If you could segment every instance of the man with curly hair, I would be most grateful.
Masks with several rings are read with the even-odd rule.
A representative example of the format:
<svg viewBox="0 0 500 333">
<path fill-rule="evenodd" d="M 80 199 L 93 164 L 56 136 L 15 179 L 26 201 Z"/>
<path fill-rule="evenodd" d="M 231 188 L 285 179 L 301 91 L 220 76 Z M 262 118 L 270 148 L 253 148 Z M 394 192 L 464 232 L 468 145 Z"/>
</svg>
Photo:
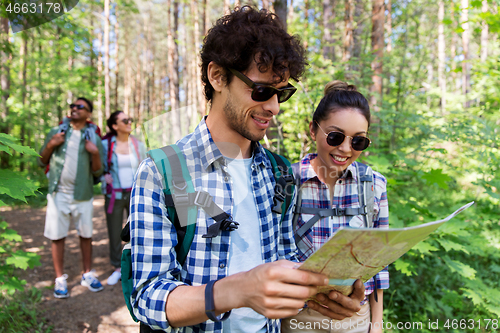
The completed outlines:
<svg viewBox="0 0 500 333">
<path fill-rule="evenodd" d="M 275 15 L 267 11 L 244 7 L 219 19 L 205 37 L 201 53 L 202 80 L 205 86 L 205 95 L 210 104 L 209 115 L 203 118 L 194 132 L 181 139 L 177 144 L 184 156 L 196 191 L 207 191 L 218 206 L 240 224 L 236 228 L 220 225 L 215 236 L 206 237 L 216 222 L 202 210 L 198 209 L 195 236 L 183 265 L 179 264 L 176 255 L 177 233 L 165 206 L 161 174 L 150 157 L 139 166 L 131 197 L 130 229 L 134 288 L 131 301 L 135 316 L 141 321 L 141 333 L 155 330 L 172 332 L 280 332 L 280 319 L 294 315 L 303 307 L 306 299 L 316 294 L 317 287 L 329 284 L 326 276 L 296 269 L 295 247 L 292 224 L 292 208 L 288 210 L 280 223 L 281 215 L 272 211 L 275 180 L 270 161 L 259 142 L 264 136 L 273 117 L 279 113 L 280 105 L 291 97 L 296 90 L 288 81 L 292 77 L 296 82 L 303 73 L 306 65 L 305 52 L 298 38 L 287 33 Z M 324 307 L 314 302 L 308 302 L 309 306 L 333 318 L 342 319 L 358 310 L 364 290 L 358 287 L 352 299 L 338 294 L 329 295 L 337 301 L 323 299 Z"/>
</svg>

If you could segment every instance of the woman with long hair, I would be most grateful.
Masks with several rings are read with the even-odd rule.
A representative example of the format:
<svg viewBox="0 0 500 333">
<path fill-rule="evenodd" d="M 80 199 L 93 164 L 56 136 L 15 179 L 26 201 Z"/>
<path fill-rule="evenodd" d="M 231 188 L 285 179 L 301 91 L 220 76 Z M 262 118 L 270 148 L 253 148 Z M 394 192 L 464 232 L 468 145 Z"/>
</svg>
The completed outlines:
<svg viewBox="0 0 500 333">
<path fill-rule="evenodd" d="M 133 120 L 126 115 L 123 111 L 114 111 L 107 120 L 107 124 L 109 131 L 104 137 L 102 141 L 106 156 L 106 164 L 103 186 L 105 186 L 105 205 L 109 242 L 111 264 L 114 268 L 113 272 L 107 280 L 107 285 L 114 285 L 121 279 L 121 259 L 122 245 L 120 236 L 123 222 L 123 215 L 124 209 L 129 216 L 130 192 L 132 187 L 134 176 L 140 163 L 145 157 L 145 148 L 144 144 L 131 135 L 132 129 L 131 125 Z"/>
<path fill-rule="evenodd" d="M 295 236 L 300 260 L 304 261 L 319 248 L 341 227 L 361 227 L 388 228 L 388 207 L 386 191 L 386 179 L 379 173 L 356 161 L 361 154 L 369 145 L 368 131 L 370 123 L 370 110 L 367 99 L 352 85 L 339 81 L 332 81 L 325 86 L 324 95 L 317 108 L 309 125 L 311 139 L 316 142 L 316 152 L 305 156 L 301 161 L 293 165 L 295 177 L 301 179 L 296 210 L 297 214 L 294 219 Z M 389 276 L 386 268 L 365 283 L 365 298 L 361 303 L 361 310 L 354 316 L 338 322 L 306 307 L 297 315 L 282 321 L 282 332 L 369 332 L 381 332 L 383 305 L 383 289 L 389 288 Z M 364 175 L 372 173 L 374 201 L 365 205 L 372 210 L 367 213 L 360 203 L 360 187 L 358 181 L 360 168 Z M 332 210 L 332 216 L 320 217 L 308 223 L 314 215 L 314 209 Z M 305 213 L 299 213 L 303 207 Z M 352 212 L 345 216 L 346 211 Z"/>
</svg>

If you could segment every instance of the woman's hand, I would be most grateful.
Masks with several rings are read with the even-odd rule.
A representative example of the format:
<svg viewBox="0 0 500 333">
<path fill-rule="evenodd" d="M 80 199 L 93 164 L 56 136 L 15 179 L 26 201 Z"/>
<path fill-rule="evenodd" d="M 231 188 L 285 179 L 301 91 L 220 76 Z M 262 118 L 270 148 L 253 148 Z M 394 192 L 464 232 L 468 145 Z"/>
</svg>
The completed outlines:
<svg viewBox="0 0 500 333">
<path fill-rule="evenodd" d="M 108 173 L 104 175 L 105 180 L 107 184 L 111 184 L 113 183 L 113 179 L 111 174 Z"/>
</svg>

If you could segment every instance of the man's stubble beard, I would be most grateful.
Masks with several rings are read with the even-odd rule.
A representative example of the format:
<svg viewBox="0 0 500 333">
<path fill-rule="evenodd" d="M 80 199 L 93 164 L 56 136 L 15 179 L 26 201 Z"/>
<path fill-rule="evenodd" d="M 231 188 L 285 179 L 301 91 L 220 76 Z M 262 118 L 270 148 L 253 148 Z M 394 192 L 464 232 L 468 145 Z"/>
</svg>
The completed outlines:
<svg viewBox="0 0 500 333">
<path fill-rule="evenodd" d="M 223 108 L 224 113 L 227 119 L 229 127 L 238 133 L 245 138 L 250 141 L 259 141 L 264 138 L 265 132 L 261 135 L 257 135 L 250 132 L 246 126 L 245 118 L 245 114 L 241 111 L 236 109 L 232 99 L 231 95 L 230 93 Z"/>
</svg>

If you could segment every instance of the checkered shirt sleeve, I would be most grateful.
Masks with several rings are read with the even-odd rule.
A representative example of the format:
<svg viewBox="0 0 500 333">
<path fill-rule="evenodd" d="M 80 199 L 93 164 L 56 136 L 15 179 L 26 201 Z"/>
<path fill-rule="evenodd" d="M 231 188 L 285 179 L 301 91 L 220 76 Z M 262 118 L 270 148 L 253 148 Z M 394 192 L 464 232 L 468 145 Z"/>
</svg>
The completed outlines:
<svg viewBox="0 0 500 333">
<path fill-rule="evenodd" d="M 214 279 L 220 279 L 227 276 L 230 242 L 230 231 L 222 231 L 216 238 L 203 238 L 202 236 L 215 221 L 199 208 L 195 235 L 183 266 L 177 262 L 175 247 L 177 243 L 176 227 L 171 223 L 165 204 L 162 175 L 149 157 L 139 167 L 131 195 L 131 209 L 130 214 L 132 265 L 134 285 L 131 299 L 134 313 L 138 319 L 155 329 L 161 329 L 167 332 L 221 332 L 223 324 L 207 321 L 190 327 L 176 328 L 169 326 L 165 312 L 167 295 L 179 285 L 203 285 Z M 281 223 L 281 215 L 272 212 L 275 181 L 271 165 L 261 144 L 256 144 L 253 153 L 251 182 L 260 221 L 261 246 L 263 263 L 284 259 L 297 261 L 293 232 L 291 206 Z M 224 158 L 214 143 L 203 119 L 194 132 L 178 142 L 179 149 L 183 152 L 195 189 L 209 192 L 215 203 L 227 213 L 232 215 L 233 190 L 231 181 Z M 268 319 L 267 324 L 267 332 L 279 332 L 280 321 Z"/>
<path fill-rule="evenodd" d="M 328 187 L 319 180 L 311 165 L 311 161 L 318 155 L 315 154 L 309 154 L 300 161 L 300 173 L 302 201 L 302 207 L 315 208 L 328 208 L 337 207 L 342 209 L 350 207 L 355 208 L 359 207 L 358 188 L 357 184 L 355 167 L 351 164 L 343 175 L 337 182 L 335 186 L 333 202 L 331 201 Z M 336 216 L 323 218 L 317 221 L 314 226 L 305 233 L 302 239 L 298 240 L 298 255 L 300 260 L 304 261 L 318 249 L 341 227 L 349 227 L 349 218 L 346 216 Z M 389 229 L 388 219 L 389 215 L 386 188 L 386 179 L 379 173 L 374 171 L 374 190 L 375 200 L 373 220 L 373 227 L 378 228 Z M 372 293 L 377 282 L 377 289 L 389 289 L 389 276 L 387 267 L 365 283 L 365 294 L 368 295 Z M 301 214 L 298 219 L 296 229 L 300 228 L 303 224 L 313 217 L 313 215 L 305 214 Z"/>
</svg>

